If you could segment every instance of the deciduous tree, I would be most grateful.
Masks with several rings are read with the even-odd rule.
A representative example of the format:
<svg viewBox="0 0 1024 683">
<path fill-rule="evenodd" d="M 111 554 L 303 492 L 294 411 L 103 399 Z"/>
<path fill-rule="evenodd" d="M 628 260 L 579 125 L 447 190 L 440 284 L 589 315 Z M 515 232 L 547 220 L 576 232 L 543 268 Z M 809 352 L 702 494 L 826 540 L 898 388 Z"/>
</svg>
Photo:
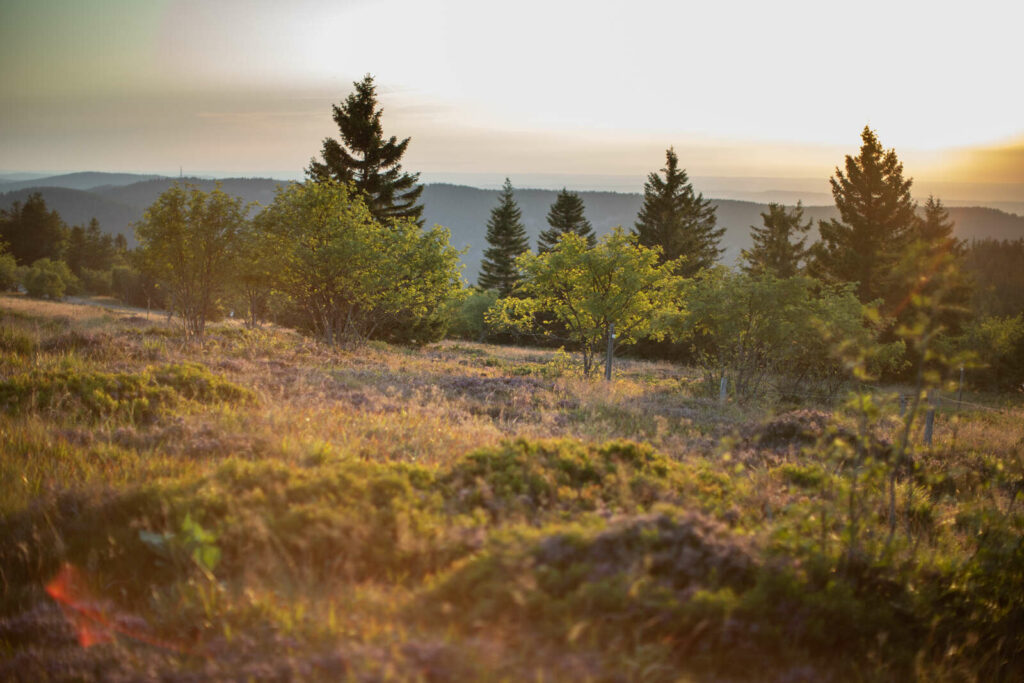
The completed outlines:
<svg viewBox="0 0 1024 683">
<path fill-rule="evenodd" d="M 268 242 L 266 253 L 275 284 L 303 313 L 306 326 L 330 344 L 346 340 L 360 340 L 397 325 L 406 330 L 400 341 L 417 344 L 435 340 L 444 330 L 444 317 L 449 299 L 461 289 L 457 251 L 450 246 L 448 230 L 438 226 L 426 231 L 411 219 L 394 220 L 386 226 L 375 220 L 356 189 L 330 180 L 290 185 L 279 190 L 274 202 L 255 219 Z"/>
<path fill-rule="evenodd" d="M 552 322 L 538 319 L 538 313 L 551 316 L 563 325 L 582 354 L 584 374 L 589 375 L 595 366 L 595 360 L 605 348 L 614 325 L 614 348 L 633 343 L 644 336 L 661 337 L 661 317 L 672 312 L 672 298 L 678 279 L 673 273 L 674 262 L 659 264 L 660 251 L 641 246 L 620 228 L 616 228 L 591 248 L 583 237 L 573 233 L 565 234 L 551 251 L 536 255 L 527 252 L 518 259 L 518 266 L 524 276 L 522 298 L 502 298 L 488 313 L 488 322 L 499 327 L 529 329 Z"/>
<path fill-rule="evenodd" d="M 193 186 L 175 183 L 147 209 L 142 220 L 135 228 L 139 243 L 142 268 L 166 287 L 172 308 L 181 315 L 187 334 L 194 337 L 203 337 L 206 322 L 214 310 L 217 299 L 228 283 L 238 235 L 246 220 L 242 199 L 229 196 L 218 187 L 208 194 Z"/>
</svg>

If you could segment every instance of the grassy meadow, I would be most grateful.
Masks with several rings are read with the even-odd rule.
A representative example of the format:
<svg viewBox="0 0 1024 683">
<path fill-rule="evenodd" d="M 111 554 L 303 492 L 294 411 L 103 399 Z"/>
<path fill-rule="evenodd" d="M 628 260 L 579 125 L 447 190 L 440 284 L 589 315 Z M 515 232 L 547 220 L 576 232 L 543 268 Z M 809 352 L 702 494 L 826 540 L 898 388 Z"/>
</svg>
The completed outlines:
<svg viewBox="0 0 1024 683">
<path fill-rule="evenodd" d="M 563 352 L 447 341 L 414 350 L 376 344 L 334 349 L 280 327 L 249 330 L 234 320 L 216 323 L 198 344 L 164 316 L 110 305 L 43 302 L 9 294 L 0 304 L 0 679 L 34 680 L 671 681 L 992 681 L 1024 678 L 1024 409 L 1019 396 L 964 395 L 992 408 L 941 409 L 931 447 L 922 445 L 918 417 L 908 458 L 892 456 L 903 429 L 892 390 L 875 387 L 831 405 L 719 402 L 697 371 L 662 362 L 617 360 L 613 382 L 582 378 L 577 358 Z"/>
</svg>

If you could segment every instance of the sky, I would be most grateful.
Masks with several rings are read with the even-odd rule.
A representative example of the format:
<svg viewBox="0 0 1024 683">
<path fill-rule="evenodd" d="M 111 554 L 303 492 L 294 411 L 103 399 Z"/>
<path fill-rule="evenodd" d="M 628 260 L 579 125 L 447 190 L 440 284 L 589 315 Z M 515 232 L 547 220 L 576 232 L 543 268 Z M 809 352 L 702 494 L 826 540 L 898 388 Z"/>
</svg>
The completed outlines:
<svg viewBox="0 0 1024 683">
<path fill-rule="evenodd" d="M 827 193 L 827 179 L 846 154 L 856 154 L 865 124 L 900 155 L 908 175 L 949 191 L 1024 201 L 1024 90 L 1020 86 L 1024 3 L 1001 0 L 824 2 L 820 0 L 665 2 L 430 0 L 206 0 L 0 0 L 0 171 L 110 171 L 299 177 L 325 137 L 338 134 L 329 112 L 366 72 L 375 75 L 387 134 L 413 138 L 403 164 L 430 179 L 494 185 L 505 176 L 585 189 L 639 189 L 646 174 L 664 165 L 664 150 L 673 145 L 691 176 L 724 186 L 744 182 L 813 187 Z"/>
</svg>

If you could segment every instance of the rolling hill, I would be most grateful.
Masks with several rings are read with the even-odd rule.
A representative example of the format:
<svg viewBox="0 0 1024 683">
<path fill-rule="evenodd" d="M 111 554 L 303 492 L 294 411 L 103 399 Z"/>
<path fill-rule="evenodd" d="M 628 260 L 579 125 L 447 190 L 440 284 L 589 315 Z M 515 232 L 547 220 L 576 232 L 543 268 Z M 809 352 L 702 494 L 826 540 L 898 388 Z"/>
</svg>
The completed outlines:
<svg viewBox="0 0 1024 683">
<path fill-rule="evenodd" d="M 124 234 L 134 245 L 133 223 L 139 220 L 147 207 L 177 179 L 155 176 L 134 176 L 127 174 L 82 173 L 41 179 L 35 185 L 0 194 L 0 208 L 6 208 L 36 191 L 70 224 L 83 224 L 95 216 L 107 232 Z M 486 243 L 486 225 L 491 210 L 497 203 L 498 191 L 451 184 L 425 184 L 423 196 L 425 224 L 441 224 L 451 230 L 453 246 L 467 250 L 463 257 L 465 279 L 474 283 Z M 986 238 L 1007 239 L 1024 238 L 1024 217 L 994 208 L 951 206 L 948 211 L 956 224 L 955 235 L 966 240 Z M 750 245 L 750 225 L 761 225 L 760 213 L 768 209 L 764 203 L 726 199 L 716 199 L 718 224 L 726 227 L 723 262 L 733 265 L 742 250 Z M 642 201 L 641 194 L 602 191 L 581 191 L 587 215 L 599 235 L 618 225 L 628 228 L 632 226 Z M 243 198 L 246 203 L 270 204 L 281 181 L 267 178 L 231 178 L 220 180 L 184 178 L 209 192 L 218 181 L 226 192 Z M 534 243 L 539 232 L 547 227 L 546 215 L 557 194 L 553 189 L 519 189 L 514 192 L 528 233 Z M 815 221 L 836 217 L 835 207 L 830 206 L 806 206 L 805 215 Z M 85 185 L 96 183 L 88 189 L 54 186 L 59 183 Z"/>
</svg>

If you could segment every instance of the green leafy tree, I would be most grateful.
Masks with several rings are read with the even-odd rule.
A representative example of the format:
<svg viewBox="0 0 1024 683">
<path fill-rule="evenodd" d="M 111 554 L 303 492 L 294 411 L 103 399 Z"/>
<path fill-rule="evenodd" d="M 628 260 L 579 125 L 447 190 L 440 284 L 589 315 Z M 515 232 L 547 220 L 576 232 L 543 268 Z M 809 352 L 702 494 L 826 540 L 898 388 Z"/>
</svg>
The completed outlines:
<svg viewBox="0 0 1024 683">
<path fill-rule="evenodd" d="M 884 313 L 893 314 L 907 293 L 894 273 L 911 239 L 916 220 L 915 205 L 910 193 L 912 180 L 903 178 L 903 168 L 894 150 L 885 151 L 874 132 L 866 126 L 861 135 L 863 144 L 857 157 L 846 156 L 844 172 L 838 168 L 830 181 L 835 202 L 841 218 L 819 222 L 821 240 L 814 245 L 811 272 L 828 282 L 856 282 L 858 298 L 865 303 L 881 299 L 885 304 Z"/>
<path fill-rule="evenodd" d="M 547 219 L 550 229 L 542 231 L 538 238 L 538 253 L 544 253 L 553 249 L 562 235 L 568 233 L 574 233 L 584 238 L 590 246 L 595 246 L 596 238 L 592 226 L 584 214 L 584 206 L 581 196 L 564 188 L 558 194 L 547 215 Z"/>
<path fill-rule="evenodd" d="M 743 398 L 759 395 L 773 388 L 783 395 L 799 390 L 805 392 L 811 389 L 813 383 L 822 383 L 822 394 L 834 394 L 846 376 L 843 360 L 835 353 L 838 343 L 867 347 L 872 342 L 873 331 L 867 326 L 863 308 L 849 285 L 826 286 L 808 277 L 778 278 L 770 275 L 736 272 L 719 265 L 683 282 L 680 297 L 685 304 L 685 315 L 677 319 L 669 332 L 676 341 L 692 345 L 697 363 L 704 371 L 706 381 L 717 390 L 717 378 L 726 376 L 735 394 Z"/>
<path fill-rule="evenodd" d="M 789 278 L 800 274 L 808 251 L 805 245 L 807 233 L 811 226 L 811 221 L 803 222 L 803 205 L 799 202 L 791 210 L 778 203 L 770 203 L 768 212 L 762 212 L 763 227 L 750 226 L 753 243 L 751 250 L 742 250 L 742 257 L 745 262 L 743 269 L 750 274 L 766 274 L 781 278 Z"/>
<path fill-rule="evenodd" d="M 586 239 L 574 233 L 565 234 L 551 251 L 540 254 L 525 253 L 517 260 L 524 277 L 522 298 L 511 297 L 500 300 L 487 314 L 488 323 L 500 328 L 529 329 L 552 322 L 538 319 L 538 313 L 549 315 L 562 324 L 582 354 L 584 375 L 589 375 L 595 367 L 595 359 L 602 354 L 614 326 L 614 348 L 633 343 L 645 336 L 660 338 L 662 318 L 674 311 L 672 296 L 679 279 L 673 275 L 674 262 L 659 264 L 660 251 L 644 247 L 620 228 L 616 228 L 593 247 L 589 246 Z"/>
<path fill-rule="evenodd" d="M 28 295 L 37 298 L 44 298 L 52 300 L 62 300 L 66 294 L 74 294 L 78 289 L 78 281 L 64 262 L 44 257 L 35 261 L 30 267 L 24 269 L 23 278 L 23 284 Z"/>
<path fill-rule="evenodd" d="M 165 286 L 172 309 L 181 315 L 187 335 L 202 338 L 207 321 L 214 311 L 219 296 L 229 284 L 238 236 L 246 220 L 242 199 L 227 195 L 218 187 L 208 194 L 193 186 L 175 184 L 159 196 L 146 211 L 141 222 L 136 225 L 136 234 L 139 242 L 142 269 Z"/>
<path fill-rule="evenodd" d="M 381 121 L 383 110 L 378 108 L 374 78 L 368 73 L 361 82 L 354 82 L 355 89 L 340 106 L 333 105 L 333 119 L 340 129 L 341 141 L 330 138 L 324 139 L 321 154 L 322 162 L 312 158 L 306 174 L 314 181 L 333 180 L 343 184 L 351 183 L 361 193 L 372 216 L 384 224 L 393 219 L 410 219 L 422 225 L 423 206 L 417 203 L 424 188 L 418 184 L 419 174 L 403 173 L 400 162 L 410 142 L 410 138 L 398 141 L 396 137 L 384 138 Z"/>
<path fill-rule="evenodd" d="M 501 298 L 508 297 L 514 293 L 520 282 L 520 275 L 515 261 L 518 257 L 529 250 L 529 242 L 522 220 L 522 214 L 514 198 L 511 182 L 506 178 L 498 205 L 492 210 L 487 226 L 486 236 L 489 247 L 485 249 L 478 284 L 483 289 L 495 289 Z"/>
<path fill-rule="evenodd" d="M 401 340 L 412 345 L 432 341 L 443 333 L 448 302 L 461 288 L 457 251 L 449 245 L 449 231 L 439 226 L 425 231 L 412 219 L 394 220 L 387 227 L 375 220 L 356 189 L 330 180 L 290 185 L 280 189 L 274 201 L 254 219 L 268 242 L 263 252 L 275 286 L 301 311 L 305 326 L 330 344 L 368 338 L 399 325 L 407 330 Z"/>
<path fill-rule="evenodd" d="M 663 262 L 672 261 L 677 263 L 677 273 L 685 277 L 691 277 L 702 269 L 711 267 L 725 250 L 718 247 L 726 229 L 716 227 L 717 221 L 714 206 L 700 194 L 695 193 L 685 170 L 679 167 L 677 155 L 672 147 L 666 151 L 666 167 L 662 169 L 664 180 L 656 173 L 650 173 L 644 187 L 644 201 L 633 230 L 642 246 L 661 248 Z"/>
<path fill-rule="evenodd" d="M 49 210 L 41 194 L 37 192 L 30 195 L 24 203 L 16 202 L 7 211 L 0 211 L 0 239 L 8 244 L 10 252 L 20 265 L 29 265 L 42 258 L 47 258 L 55 260 L 62 258 L 67 240 L 67 227 L 57 212 Z"/>
<path fill-rule="evenodd" d="M 0 240 L 0 291 L 9 291 L 15 289 L 19 280 L 19 275 L 17 262 L 13 255 L 8 252 L 8 245 L 4 242 Z"/>
</svg>

